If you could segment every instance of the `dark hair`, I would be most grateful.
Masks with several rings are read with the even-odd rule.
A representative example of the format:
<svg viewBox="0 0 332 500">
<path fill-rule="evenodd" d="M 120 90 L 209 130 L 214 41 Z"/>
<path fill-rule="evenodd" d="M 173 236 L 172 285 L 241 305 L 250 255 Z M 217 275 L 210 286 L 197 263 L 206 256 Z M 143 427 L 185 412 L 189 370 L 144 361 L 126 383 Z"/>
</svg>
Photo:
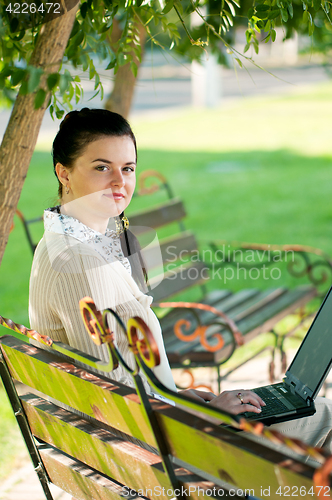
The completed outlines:
<svg viewBox="0 0 332 500">
<path fill-rule="evenodd" d="M 105 136 L 129 136 L 133 141 L 135 148 L 137 161 L 137 149 L 135 136 L 127 120 L 117 113 L 102 109 L 95 109 L 83 108 L 82 110 L 69 112 L 61 122 L 59 131 L 54 140 L 52 150 L 53 161 L 55 176 L 56 174 L 55 169 L 57 162 L 70 169 L 77 158 L 83 154 L 88 144 Z M 62 185 L 59 180 L 59 188 L 58 192 L 60 199 L 62 196 Z"/>
<path fill-rule="evenodd" d="M 55 175 L 57 175 L 55 169 L 57 163 L 60 163 L 67 168 L 72 168 L 75 160 L 83 154 L 86 147 L 92 142 L 106 136 L 115 136 L 119 137 L 126 136 L 130 137 L 133 141 L 137 158 L 137 148 L 135 136 L 129 124 L 125 118 L 118 114 L 104 109 L 95 109 L 83 108 L 82 110 L 69 112 L 64 118 L 60 125 L 60 128 L 54 140 L 52 150 L 53 162 Z M 121 245 L 125 256 L 130 258 L 132 269 L 132 276 L 140 288 L 145 292 L 148 278 L 144 261 L 141 252 L 141 247 L 136 237 L 130 230 L 124 229 L 124 231 L 120 236 Z M 61 200 L 62 195 L 62 184 L 58 179 L 59 185 L 58 195 Z M 124 213 L 120 214 L 120 221 L 124 217 Z"/>
</svg>

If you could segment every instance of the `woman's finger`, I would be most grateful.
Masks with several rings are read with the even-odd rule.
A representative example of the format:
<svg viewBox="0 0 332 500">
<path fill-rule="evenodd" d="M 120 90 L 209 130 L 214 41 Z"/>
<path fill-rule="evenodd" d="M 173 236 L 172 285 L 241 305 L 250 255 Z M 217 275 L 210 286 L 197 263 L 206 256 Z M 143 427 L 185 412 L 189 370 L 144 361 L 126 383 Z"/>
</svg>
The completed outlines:
<svg viewBox="0 0 332 500">
<path fill-rule="evenodd" d="M 261 413 L 261 408 L 253 405 L 252 404 L 248 404 L 244 403 L 246 404 L 236 405 L 238 406 L 234 407 L 234 413 L 237 414 L 243 413 L 246 412 Z"/>
<path fill-rule="evenodd" d="M 258 396 L 257 394 L 252 391 L 245 391 L 244 394 L 244 399 L 246 403 L 249 402 L 256 405 L 257 407 L 257 403 L 260 406 L 266 406 L 266 404 L 263 399 Z M 255 400 L 255 404 L 254 402 Z"/>
</svg>

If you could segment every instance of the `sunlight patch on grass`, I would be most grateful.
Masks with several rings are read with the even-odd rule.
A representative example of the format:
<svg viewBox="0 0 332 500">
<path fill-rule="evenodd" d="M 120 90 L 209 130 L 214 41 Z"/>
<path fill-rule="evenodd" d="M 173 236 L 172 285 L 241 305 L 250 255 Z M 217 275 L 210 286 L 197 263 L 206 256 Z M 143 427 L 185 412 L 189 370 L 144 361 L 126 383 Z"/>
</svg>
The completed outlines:
<svg viewBox="0 0 332 500">
<path fill-rule="evenodd" d="M 163 120 L 159 119 L 154 121 L 151 117 L 147 119 L 133 118 L 131 122 L 137 137 L 139 148 L 157 149 L 179 151 L 207 151 L 212 152 L 221 151 L 252 151 L 257 149 L 263 151 L 269 151 L 282 148 L 308 155 L 325 154 L 332 155 L 330 135 L 330 128 L 332 109 L 332 82 L 327 82 L 318 85 L 303 87 L 290 86 L 289 94 L 272 97 L 250 97 L 226 102 L 218 108 L 210 110 L 188 109 L 176 114 L 176 117 L 167 117 Z"/>
</svg>

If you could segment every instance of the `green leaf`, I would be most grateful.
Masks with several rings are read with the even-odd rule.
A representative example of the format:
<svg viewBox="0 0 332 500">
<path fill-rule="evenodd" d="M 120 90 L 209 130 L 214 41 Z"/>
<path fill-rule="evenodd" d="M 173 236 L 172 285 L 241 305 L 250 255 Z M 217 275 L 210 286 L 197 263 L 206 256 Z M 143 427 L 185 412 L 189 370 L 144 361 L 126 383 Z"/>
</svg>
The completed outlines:
<svg viewBox="0 0 332 500">
<path fill-rule="evenodd" d="M 89 78 L 90 80 L 94 77 L 96 73 L 96 69 L 95 68 L 92 60 L 90 60 L 89 71 Z"/>
<path fill-rule="evenodd" d="M 276 32 L 273 28 L 271 31 L 271 37 L 273 43 L 276 39 Z"/>
<path fill-rule="evenodd" d="M 243 65 L 240 59 L 239 58 L 235 58 L 235 59 L 240 67 L 241 69 L 243 66 Z"/>
<path fill-rule="evenodd" d="M 166 4 L 163 10 L 162 11 L 163 14 L 166 14 L 170 12 L 173 7 L 174 3 L 174 0 L 168 0 L 170 1 L 166 1 Z"/>
<path fill-rule="evenodd" d="M 24 78 L 26 74 L 26 71 L 22 69 L 18 69 L 12 74 L 11 79 L 11 85 L 14 87 L 20 83 Z"/>
<path fill-rule="evenodd" d="M 254 13 L 254 9 L 252 8 L 251 7 L 248 11 L 247 16 L 249 20 L 253 17 Z"/>
<path fill-rule="evenodd" d="M 25 33 L 25 30 L 21 30 L 15 37 L 12 37 L 12 40 L 17 42 L 21 41 L 24 37 Z"/>
<path fill-rule="evenodd" d="M 95 76 L 95 84 L 94 89 L 95 91 L 100 84 L 100 78 L 98 73 L 96 73 Z"/>
<path fill-rule="evenodd" d="M 68 78 L 69 77 L 65 74 L 61 74 L 60 76 L 59 83 L 59 88 L 61 95 L 66 91 L 69 85 L 70 81 Z"/>
<path fill-rule="evenodd" d="M 232 1 L 226 0 L 226 2 L 233 17 L 237 16 L 236 15 L 236 12 L 232 3 L 230 2 Z"/>
<path fill-rule="evenodd" d="M 6 67 L 5 67 L 1 72 L 1 76 L 2 78 L 6 78 L 12 75 L 10 74 L 13 74 L 14 70 L 14 68 Z"/>
<path fill-rule="evenodd" d="M 113 59 L 108 65 L 106 68 L 106 70 L 109 70 L 114 68 L 116 64 L 116 59 Z"/>
<path fill-rule="evenodd" d="M 313 34 L 314 30 L 314 25 L 312 17 L 310 13 L 309 14 L 309 36 L 311 36 Z"/>
<path fill-rule="evenodd" d="M 273 10 L 269 13 L 268 18 L 269 19 L 273 19 L 277 18 L 280 14 L 280 10 L 278 9 L 274 10 Z"/>
<path fill-rule="evenodd" d="M 41 76 L 42 70 L 38 69 L 39 68 L 30 67 L 28 85 L 28 92 L 31 93 L 35 91 L 39 85 Z"/>
<path fill-rule="evenodd" d="M 181 15 L 182 13 L 183 15 L 183 7 L 181 3 L 182 2 L 176 1 L 174 1 L 174 4 L 176 8 L 177 8 Z"/>
<path fill-rule="evenodd" d="M 82 28 L 73 39 L 71 43 L 77 47 L 80 46 L 84 39 L 84 32 Z"/>
<path fill-rule="evenodd" d="M 13 17 L 10 21 L 9 27 L 10 25 L 10 31 L 13 33 L 17 31 L 19 25 L 19 21 L 17 17 Z"/>
<path fill-rule="evenodd" d="M 51 90 L 57 86 L 59 82 L 60 78 L 60 77 L 59 73 L 53 73 L 49 75 L 48 74 L 47 81 L 47 85 L 49 90 Z"/>
<path fill-rule="evenodd" d="M 138 70 L 137 63 L 136 65 L 133 61 L 131 64 L 131 69 L 135 77 L 136 79 L 137 77 Z"/>
<path fill-rule="evenodd" d="M 82 18 L 85 19 L 88 9 L 89 8 L 87 2 L 85 2 L 81 4 L 80 11 Z"/>
<path fill-rule="evenodd" d="M 77 105 L 79 101 L 81 96 L 81 90 L 79 86 L 77 85 L 75 85 L 75 101 Z"/>
<path fill-rule="evenodd" d="M 122 51 L 118 56 L 118 65 L 121 66 L 125 65 L 127 61 L 127 60 L 124 53 Z"/>
<path fill-rule="evenodd" d="M 73 99 L 74 93 L 74 85 L 72 84 L 70 84 L 69 89 L 68 98 L 69 96 L 69 101 L 71 101 L 72 97 Z"/>
<path fill-rule="evenodd" d="M 288 11 L 291 18 L 293 18 L 293 6 L 290 2 L 289 4 L 287 4 Z M 320 4 L 320 0 L 318 0 L 319 6 Z"/>
<path fill-rule="evenodd" d="M 247 43 L 244 48 L 244 53 L 245 53 L 249 50 L 250 46 L 250 43 Z"/>
<path fill-rule="evenodd" d="M 283 22 L 287 22 L 288 20 L 288 13 L 286 9 L 282 8 L 281 11 L 281 15 Z"/>
<path fill-rule="evenodd" d="M 270 6 L 265 4 L 259 4 L 255 6 L 256 13 L 257 12 L 266 12 L 270 10 Z"/>
<path fill-rule="evenodd" d="M 19 93 L 22 95 L 27 95 L 28 93 L 28 82 L 27 80 L 23 80 L 22 84 L 21 85 Z"/>
<path fill-rule="evenodd" d="M 46 97 L 46 93 L 44 89 L 40 88 L 37 92 L 35 97 L 34 104 L 35 109 L 39 109 L 44 103 Z"/>
<path fill-rule="evenodd" d="M 70 35 L 70 39 L 74 38 L 74 37 L 78 32 L 81 28 L 81 25 L 76 19 L 72 30 Z"/>
<path fill-rule="evenodd" d="M 56 111 L 56 115 L 57 119 L 62 119 L 62 118 L 64 114 L 64 110 L 57 109 Z"/>
</svg>

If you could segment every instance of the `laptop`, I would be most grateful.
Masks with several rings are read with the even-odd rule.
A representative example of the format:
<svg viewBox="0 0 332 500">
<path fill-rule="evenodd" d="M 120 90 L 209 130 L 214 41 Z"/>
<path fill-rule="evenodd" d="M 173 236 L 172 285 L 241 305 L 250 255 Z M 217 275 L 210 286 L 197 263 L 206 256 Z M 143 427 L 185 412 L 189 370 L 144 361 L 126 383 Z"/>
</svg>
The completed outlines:
<svg viewBox="0 0 332 500">
<path fill-rule="evenodd" d="M 248 412 L 242 414 L 249 420 L 258 420 L 268 425 L 312 415 L 316 412 L 314 401 L 331 368 L 332 362 L 332 287 L 331 287 L 288 369 L 282 382 L 258 388 L 251 389 L 265 401 L 266 405 L 260 414 Z"/>
</svg>

